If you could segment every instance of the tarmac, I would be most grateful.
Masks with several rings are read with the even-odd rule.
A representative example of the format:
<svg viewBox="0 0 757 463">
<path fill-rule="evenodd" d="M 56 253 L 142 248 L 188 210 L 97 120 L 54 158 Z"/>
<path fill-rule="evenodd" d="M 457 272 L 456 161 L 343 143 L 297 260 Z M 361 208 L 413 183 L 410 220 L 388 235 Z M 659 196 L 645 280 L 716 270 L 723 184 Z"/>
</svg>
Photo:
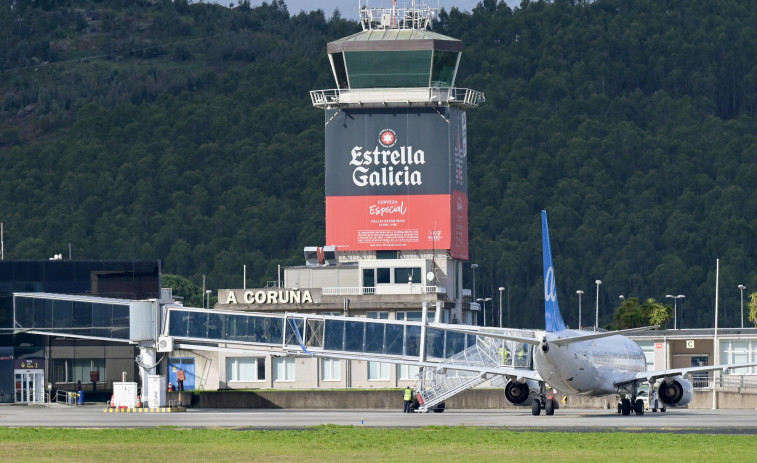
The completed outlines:
<svg viewBox="0 0 757 463">
<path fill-rule="evenodd" d="M 99 404 L 78 406 L 41 406 L 13 405 L 0 407 L 0 427 L 90 428 L 146 428 L 160 426 L 173 426 L 183 428 L 231 428 L 249 430 L 298 429 L 322 425 L 362 426 L 384 428 L 413 428 L 431 426 L 464 426 L 508 429 L 513 431 L 618 432 L 649 432 L 727 434 L 757 434 L 757 410 L 751 409 L 704 410 L 700 409 L 670 409 L 664 413 L 647 412 L 643 415 L 622 416 L 609 410 L 591 409 L 560 409 L 552 416 L 532 416 L 530 407 L 502 410 L 446 410 L 442 413 L 418 413 L 406 414 L 399 410 L 344 410 L 198 409 L 188 408 L 185 413 L 104 413 L 105 406 Z"/>
</svg>

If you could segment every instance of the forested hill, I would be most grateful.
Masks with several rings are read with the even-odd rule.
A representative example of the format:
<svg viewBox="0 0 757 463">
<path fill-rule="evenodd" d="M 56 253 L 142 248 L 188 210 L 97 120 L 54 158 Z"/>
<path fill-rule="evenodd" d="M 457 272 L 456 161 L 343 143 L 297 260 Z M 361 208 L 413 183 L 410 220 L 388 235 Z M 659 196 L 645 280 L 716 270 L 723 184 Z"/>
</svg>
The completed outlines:
<svg viewBox="0 0 757 463">
<path fill-rule="evenodd" d="M 720 259 L 720 325 L 739 326 L 739 283 L 757 291 L 757 28 L 757 11 L 751 1 L 627 0 L 524 2 L 516 9 L 485 0 L 469 14 L 444 10 L 434 27 L 437 32 L 463 40 L 464 50 L 457 85 L 484 91 L 487 103 L 468 113 L 471 261 L 477 263 L 477 295 L 498 299 L 497 287 L 505 285 L 515 327 L 543 327 L 543 296 L 539 210 L 548 210 L 562 313 L 569 326 L 577 325 L 577 289 L 583 290 L 583 324 L 593 324 L 596 284 L 600 278 L 600 324 L 610 323 L 620 295 L 671 302 L 665 294 L 686 294 L 678 319 L 679 328 L 713 325 L 716 259 Z M 321 11 L 291 16 L 283 1 L 242 3 L 233 8 L 183 1 L 40 1 L 3 2 L 0 13 L 0 221 L 5 224 L 5 258 L 45 258 L 72 249 L 74 259 L 164 258 L 164 272 L 186 276 L 199 285 L 205 273 L 210 288 L 240 286 L 245 263 L 250 287 L 275 279 L 277 264 L 301 264 L 303 246 L 324 244 L 323 112 L 311 106 L 308 90 L 334 88 L 325 44 L 360 30 L 355 19 Z"/>
</svg>

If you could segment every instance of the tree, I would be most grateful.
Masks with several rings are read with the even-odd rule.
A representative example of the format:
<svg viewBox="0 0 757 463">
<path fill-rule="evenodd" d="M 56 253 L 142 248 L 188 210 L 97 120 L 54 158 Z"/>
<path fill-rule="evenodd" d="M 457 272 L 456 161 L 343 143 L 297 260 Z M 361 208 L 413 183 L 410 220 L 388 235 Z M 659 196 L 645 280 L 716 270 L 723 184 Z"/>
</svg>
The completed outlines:
<svg viewBox="0 0 757 463">
<path fill-rule="evenodd" d="M 653 298 L 649 298 L 644 305 L 648 307 L 646 310 L 649 315 L 648 321 L 651 325 L 666 326 L 673 314 L 671 308 L 658 302 Z"/>
<path fill-rule="evenodd" d="M 174 296 L 182 297 L 184 305 L 190 307 L 203 307 L 203 296 L 201 288 L 183 276 L 163 273 L 162 276 L 162 286 L 168 288 L 172 288 Z"/>
<path fill-rule="evenodd" d="M 757 328 L 757 292 L 754 292 L 749 295 L 748 308 L 748 320 L 751 321 Z"/>
<path fill-rule="evenodd" d="M 624 329 L 641 327 L 646 325 L 648 318 L 644 312 L 644 306 L 640 305 L 637 297 L 633 297 L 624 300 L 616 310 L 614 315 L 614 319 L 618 329 Z"/>
</svg>

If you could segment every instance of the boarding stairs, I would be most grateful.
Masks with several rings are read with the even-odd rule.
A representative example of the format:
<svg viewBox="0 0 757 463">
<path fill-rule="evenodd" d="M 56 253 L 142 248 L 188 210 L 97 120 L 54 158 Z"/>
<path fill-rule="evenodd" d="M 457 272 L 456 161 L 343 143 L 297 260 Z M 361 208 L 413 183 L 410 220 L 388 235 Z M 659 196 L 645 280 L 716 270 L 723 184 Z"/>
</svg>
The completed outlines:
<svg viewBox="0 0 757 463">
<path fill-rule="evenodd" d="M 428 368 L 422 368 L 419 380 L 418 391 L 422 402 L 416 411 L 421 412 L 438 409 L 439 404 L 452 397 L 492 379 L 492 386 L 503 387 L 507 381 L 504 376 L 447 368 L 438 369 Z M 485 337 L 477 337 L 475 345 L 471 346 L 448 359 L 448 364 L 452 363 L 467 367 L 485 365 L 498 365 L 517 368 L 530 368 L 530 356 L 525 355 L 520 358 L 511 354 L 515 352 L 522 351 L 524 344 Z M 514 335 L 523 335 L 522 333 L 509 330 Z"/>
</svg>

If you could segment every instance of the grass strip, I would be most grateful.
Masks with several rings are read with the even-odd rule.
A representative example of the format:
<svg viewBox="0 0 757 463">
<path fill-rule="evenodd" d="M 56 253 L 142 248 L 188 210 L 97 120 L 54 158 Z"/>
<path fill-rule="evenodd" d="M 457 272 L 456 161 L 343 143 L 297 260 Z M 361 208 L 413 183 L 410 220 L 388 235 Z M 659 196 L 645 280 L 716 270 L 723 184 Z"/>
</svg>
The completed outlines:
<svg viewBox="0 0 757 463">
<path fill-rule="evenodd" d="M 0 428 L 0 462 L 108 462 L 158 461 L 162 463 L 196 461 L 203 462 L 229 462 L 244 461 L 267 462 L 359 461 L 365 462 L 408 461 L 458 462 L 463 461 L 500 462 L 517 458 L 568 462 L 631 461 L 744 461 L 744 455 L 757 455 L 757 438 L 745 435 L 725 435 L 611 432 L 607 433 L 517 432 L 499 429 L 464 427 L 430 427 L 415 429 L 386 429 L 328 425 L 298 430 L 187 429 L 170 427 L 129 429 Z"/>
</svg>

